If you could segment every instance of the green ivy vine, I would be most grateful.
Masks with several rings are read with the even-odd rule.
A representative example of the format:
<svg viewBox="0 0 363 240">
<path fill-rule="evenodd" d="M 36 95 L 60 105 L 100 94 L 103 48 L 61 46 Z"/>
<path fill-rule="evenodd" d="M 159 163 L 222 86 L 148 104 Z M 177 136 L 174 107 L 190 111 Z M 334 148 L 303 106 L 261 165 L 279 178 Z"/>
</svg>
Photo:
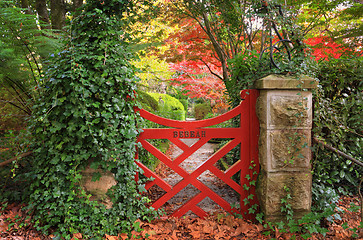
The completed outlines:
<svg viewBox="0 0 363 240">
<path fill-rule="evenodd" d="M 82 233 L 84 238 L 102 238 L 105 234 L 116 235 L 122 232 L 128 232 L 138 227 L 135 222 L 138 219 L 147 219 L 156 215 L 155 211 L 145 206 L 146 199 L 139 194 L 145 189 L 136 183 L 135 176 L 138 169 L 134 161 L 135 151 L 135 140 L 140 130 L 137 125 L 137 117 L 134 111 L 136 84 L 138 80 L 134 74 L 135 69 L 127 61 L 132 57 L 128 49 L 129 36 L 124 30 L 128 22 L 124 15 L 131 13 L 133 7 L 130 1 L 122 0 L 112 0 L 106 1 L 90 0 L 71 22 L 70 37 L 62 50 L 54 54 L 45 75 L 42 86 L 44 93 L 37 101 L 34 107 L 31 129 L 33 136 L 32 148 L 35 154 L 33 169 L 32 191 L 29 208 L 33 210 L 36 227 L 46 233 L 55 229 L 54 235 L 70 239 L 73 233 Z M 81 186 L 82 170 L 90 164 L 91 168 L 111 171 L 118 183 L 107 192 L 113 204 L 109 209 L 96 201 L 90 201 L 90 197 Z"/>
</svg>

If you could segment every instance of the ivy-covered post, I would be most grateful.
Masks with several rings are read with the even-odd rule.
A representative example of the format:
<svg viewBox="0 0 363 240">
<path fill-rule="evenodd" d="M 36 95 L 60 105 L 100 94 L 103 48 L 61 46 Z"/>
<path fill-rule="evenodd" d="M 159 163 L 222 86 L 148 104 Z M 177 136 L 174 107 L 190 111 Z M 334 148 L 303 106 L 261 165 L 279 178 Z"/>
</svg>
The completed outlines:
<svg viewBox="0 0 363 240">
<path fill-rule="evenodd" d="M 257 189 L 257 193 L 261 208 L 265 216 L 266 221 L 276 222 L 293 218 L 298 218 L 311 211 L 311 193 L 312 189 L 311 160 L 311 151 L 312 105 L 312 94 L 310 90 L 316 87 L 316 83 L 312 78 L 304 76 L 297 78 L 291 76 L 275 75 L 270 75 L 256 81 L 255 88 L 260 89 L 260 95 L 257 101 L 256 109 L 260 124 L 259 155 L 259 159 L 261 167 Z"/>
<path fill-rule="evenodd" d="M 33 135 L 31 147 L 35 155 L 33 166 L 31 192 L 29 199 L 29 206 L 34 213 L 37 228 L 46 233 L 50 229 L 57 231 L 53 234 L 58 238 L 71 239 L 74 233 L 81 233 L 84 239 L 102 239 L 106 234 L 115 236 L 121 233 L 131 233 L 132 229 L 138 229 L 137 219 L 150 219 L 157 213 L 145 206 L 147 199 L 139 194 L 144 190 L 143 185 L 136 183 L 135 178 L 138 168 L 134 160 L 136 149 L 136 138 L 140 130 L 137 124 L 137 116 L 134 110 L 136 86 L 138 79 L 135 75 L 135 68 L 129 63 L 132 56 L 129 43 L 131 39 L 126 31 L 131 16 L 138 14 L 132 0 L 110 0 L 106 1 L 88 0 L 77 16 L 73 18 L 69 29 L 70 33 L 61 51 L 56 53 L 49 64 L 43 80 L 43 93 L 37 101 L 34 108 L 31 129 Z M 111 190 L 104 189 L 112 202 L 108 208 L 91 198 L 93 194 L 87 186 L 87 177 L 85 173 L 91 173 L 94 180 L 101 179 L 101 173 L 107 173 L 110 178 Z"/>
</svg>

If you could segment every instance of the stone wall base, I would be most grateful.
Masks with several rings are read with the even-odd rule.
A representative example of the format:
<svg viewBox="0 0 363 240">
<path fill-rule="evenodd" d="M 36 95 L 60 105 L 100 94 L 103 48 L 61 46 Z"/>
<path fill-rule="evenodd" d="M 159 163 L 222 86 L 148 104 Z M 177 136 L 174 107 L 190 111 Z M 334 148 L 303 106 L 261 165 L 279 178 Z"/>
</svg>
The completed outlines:
<svg viewBox="0 0 363 240">
<path fill-rule="evenodd" d="M 82 171 L 82 177 L 81 184 L 82 186 L 88 194 L 91 194 L 90 200 L 93 201 L 97 201 L 103 204 L 107 207 L 105 208 L 110 208 L 112 207 L 112 203 L 108 196 L 106 194 L 109 189 L 113 186 L 117 184 L 117 183 L 114 177 L 114 174 L 108 171 L 104 171 L 87 167 L 86 169 Z M 93 175 L 96 173 L 102 174 L 101 175 L 100 179 L 96 181 L 92 181 Z"/>
<path fill-rule="evenodd" d="M 258 182 L 257 195 L 260 201 L 261 209 L 265 214 L 265 221 L 282 221 L 286 220 L 286 213 L 281 211 L 282 204 L 280 199 L 286 199 L 288 193 L 291 195 L 291 199 L 287 201 L 291 206 L 295 217 L 298 218 L 311 211 L 311 190 L 312 178 L 310 172 L 306 173 L 301 172 L 297 173 L 271 173 L 261 172 L 259 176 Z"/>
</svg>

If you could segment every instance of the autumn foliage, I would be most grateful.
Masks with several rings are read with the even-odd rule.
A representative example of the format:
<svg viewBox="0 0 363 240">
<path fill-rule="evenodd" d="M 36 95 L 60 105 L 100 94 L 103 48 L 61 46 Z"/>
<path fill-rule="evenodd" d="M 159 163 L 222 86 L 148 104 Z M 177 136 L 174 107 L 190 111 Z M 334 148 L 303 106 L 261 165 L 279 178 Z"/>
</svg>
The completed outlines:
<svg viewBox="0 0 363 240">
<path fill-rule="evenodd" d="M 316 61 L 323 60 L 329 60 L 329 58 L 333 58 L 337 59 L 346 54 L 353 55 L 359 55 L 359 52 L 360 51 L 353 51 L 352 49 L 348 48 L 345 47 L 340 44 L 336 43 L 332 38 L 324 36 L 320 36 L 318 37 L 314 37 L 308 39 L 304 42 L 312 48 L 312 55 L 315 57 Z M 361 55 L 363 53 L 361 52 L 360 52 Z"/>
<path fill-rule="evenodd" d="M 167 42 L 171 42 L 175 47 L 177 54 L 184 57 L 170 64 L 171 70 L 176 72 L 176 77 L 171 79 L 171 85 L 181 86 L 188 96 L 192 98 L 201 98 L 212 103 L 213 106 L 218 106 L 218 108 L 228 108 L 225 90 L 225 86 L 222 80 L 218 77 L 222 71 L 220 62 L 216 59 L 214 51 L 212 46 L 208 39 L 208 37 L 201 27 L 192 19 L 185 19 L 180 22 L 180 31 L 170 36 Z"/>
</svg>

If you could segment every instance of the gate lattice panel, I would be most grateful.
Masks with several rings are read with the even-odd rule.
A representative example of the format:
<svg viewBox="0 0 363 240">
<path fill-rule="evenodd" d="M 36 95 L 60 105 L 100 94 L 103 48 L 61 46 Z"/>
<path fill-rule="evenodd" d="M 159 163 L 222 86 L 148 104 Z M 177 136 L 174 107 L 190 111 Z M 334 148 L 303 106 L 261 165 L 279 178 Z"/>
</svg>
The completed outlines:
<svg viewBox="0 0 363 240">
<path fill-rule="evenodd" d="M 255 110 L 255 105 L 258 94 L 258 90 L 245 90 L 241 92 L 241 98 L 244 99 L 239 106 L 226 113 L 214 118 L 203 120 L 186 122 L 167 119 L 157 116 L 142 109 L 139 110 L 142 117 L 148 120 L 170 128 L 146 129 L 139 135 L 138 140 L 144 148 L 175 172 L 180 175 L 183 179 L 174 186 L 170 185 L 159 176 L 140 162 L 136 161 L 140 168 L 143 169 L 145 176 L 154 178 L 154 180 L 147 182 L 145 186 L 146 190 L 155 185 L 163 189 L 166 193 L 157 199 L 151 206 L 156 209 L 160 208 L 170 199 L 190 184 L 198 189 L 200 193 L 194 196 L 170 215 L 174 217 L 181 217 L 190 210 L 201 218 L 207 217 L 208 213 L 201 209 L 197 204 L 207 197 L 208 197 L 229 213 L 238 213 L 249 219 L 257 208 L 257 201 L 255 193 L 255 186 L 257 175 L 259 169 L 258 156 L 258 145 L 259 125 Z M 207 159 L 208 160 L 191 173 L 180 167 L 180 164 L 210 140 L 216 138 L 226 138 L 231 140 Z M 201 174 L 208 170 L 237 192 L 240 196 L 240 209 L 232 209 L 231 205 L 199 180 L 197 179 Z M 173 160 L 171 159 L 147 141 L 149 139 L 167 139 L 181 149 L 184 152 Z M 219 170 L 214 164 L 240 143 L 241 146 L 240 159 L 225 171 Z M 240 123 L 238 128 L 211 128 L 210 127 L 236 117 L 240 114 Z M 189 138 L 200 139 L 191 146 L 186 145 L 181 139 L 187 139 Z M 236 183 L 231 177 L 240 171 L 240 184 Z"/>
</svg>

